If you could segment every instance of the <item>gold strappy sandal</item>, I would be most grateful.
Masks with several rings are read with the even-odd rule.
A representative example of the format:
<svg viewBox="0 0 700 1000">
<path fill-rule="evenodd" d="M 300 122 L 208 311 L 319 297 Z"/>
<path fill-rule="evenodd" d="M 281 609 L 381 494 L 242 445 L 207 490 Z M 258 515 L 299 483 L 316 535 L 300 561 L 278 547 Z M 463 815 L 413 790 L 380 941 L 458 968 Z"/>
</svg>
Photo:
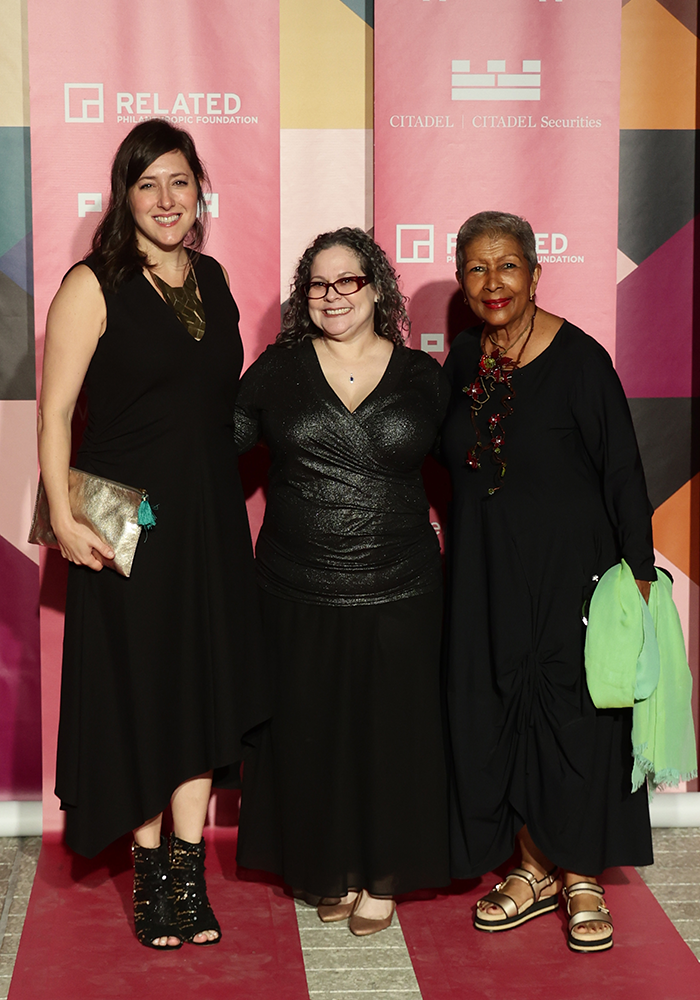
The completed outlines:
<svg viewBox="0 0 700 1000">
<path fill-rule="evenodd" d="M 474 925 L 477 929 L 490 932 L 512 929 L 534 918 L 557 910 L 559 903 L 557 892 L 541 899 L 541 891 L 555 882 L 558 869 L 556 867 L 538 880 L 533 873 L 522 868 L 515 868 L 508 873 L 503 881 L 495 886 L 493 890 L 477 902 Z M 533 898 L 519 905 L 515 901 L 508 893 L 503 891 L 509 879 L 518 879 L 528 884 Z M 503 912 L 504 916 L 489 918 L 481 908 L 481 904 L 497 905 Z"/>
<path fill-rule="evenodd" d="M 564 888 L 563 893 L 567 903 L 567 912 L 570 916 L 568 936 L 568 944 L 572 950 L 580 952 L 592 952 L 608 950 L 613 947 L 613 924 L 610 912 L 603 902 L 604 890 L 599 884 L 586 881 L 581 881 Z M 571 915 L 570 898 L 582 894 L 593 894 L 599 897 L 597 910 L 583 910 Z M 580 923 L 600 922 L 609 925 L 609 931 L 603 930 L 583 934 L 575 932 Z"/>
</svg>

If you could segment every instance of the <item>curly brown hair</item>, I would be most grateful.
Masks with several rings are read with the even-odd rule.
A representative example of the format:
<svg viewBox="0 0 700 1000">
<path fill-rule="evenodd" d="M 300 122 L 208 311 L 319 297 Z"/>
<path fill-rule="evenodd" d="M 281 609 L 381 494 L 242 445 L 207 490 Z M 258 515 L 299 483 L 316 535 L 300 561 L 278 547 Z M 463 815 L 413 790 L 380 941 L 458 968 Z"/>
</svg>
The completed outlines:
<svg viewBox="0 0 700 1000">
<path fill-rule="evenodd" d="M 292 290 L 282 322 L 282 328 L 275 343 L 289 346 L 307 338 L 318 338 L 323 334 L 310 318 L 306 290 L 314 260 L 321 251 L 337 246 L 344 246 L 357 257 L 361 273 L 371 278 L 372 285 L 377 295 L 374 317 L 375 334 L 391 341 L 397 346 L 402 346 L 410 331 L 410 323 L 405 307 L 405 298 L 399 290 L 397 276 L 385 253 L 371 237 L 359 228 L 345 227 L 317 236 L 301 257 L 292 282 Z"/>
</svg>

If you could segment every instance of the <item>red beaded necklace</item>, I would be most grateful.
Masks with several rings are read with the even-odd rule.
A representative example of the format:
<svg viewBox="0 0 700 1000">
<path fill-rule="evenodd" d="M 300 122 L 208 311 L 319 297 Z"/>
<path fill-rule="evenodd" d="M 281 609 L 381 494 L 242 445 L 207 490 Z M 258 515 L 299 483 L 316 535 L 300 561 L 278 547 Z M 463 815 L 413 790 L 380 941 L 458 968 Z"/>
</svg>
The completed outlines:
<svg viewBox="0 0 700 1000">
<path fill-rule="evenodd" d="M 521 358 L 533 331 L 537 308 L 536 304 L 525 338 L 516 359 L 506 356 L 506 348 L 500 348 L 489 334 L 489 340 L 497 347 L 493 354 L 482 353 L 476 378 L 470 385 L 463 387 L 463 391 L 471 400 L 471 419 L 476 435 L 476 443 L 468 451 L 465 463 L 470 469 L 477 470 L 481 468 L 481 455 L 489 449 L 497 466 L 496 477 L 496 485 L 488 490 L 490 496 L 499 490 L 506 472 L 506 462 L 502 455 L 502 449 L 506 439 L 502 421 L 514 411 L 510 404 L 516 394 L 512 384 L 512 374 L 519 366 Z M 494 413 L 489 417 L 488 426 L 491 438 L 487 444 L 483 444 L 476 418 L 478 413 L 491 397 L 500 383 L 507 389 L 501 400 L 503 411 Z M 509 347 L 512 348 L 523 335 L 524 330 Z"/>
</svg>

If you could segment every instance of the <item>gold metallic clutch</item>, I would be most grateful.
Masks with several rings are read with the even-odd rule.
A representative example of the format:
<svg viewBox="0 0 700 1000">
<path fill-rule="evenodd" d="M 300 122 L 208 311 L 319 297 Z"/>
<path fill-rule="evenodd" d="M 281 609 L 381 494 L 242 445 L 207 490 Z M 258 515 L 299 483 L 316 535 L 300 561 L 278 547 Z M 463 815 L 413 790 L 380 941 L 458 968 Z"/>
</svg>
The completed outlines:
<svg viewBox="0 0 700 1000">
<path fill-rule="evenodd" d="M 148 530 L 155 526 L 155 518 L 149 503 L 147 492 L 70 467 L 69 472 L 69 499 L 72 515 L 76 521 L 88 527 L 113 549 L 115 558 L 103 564 L 128 578 L 142 527 Z M 37 493 L 33 519 L 28 542 L 58 548 L 58 543 L 51 527 L 49 506 L 42 479 L 40 478 Z"/>
</svg>

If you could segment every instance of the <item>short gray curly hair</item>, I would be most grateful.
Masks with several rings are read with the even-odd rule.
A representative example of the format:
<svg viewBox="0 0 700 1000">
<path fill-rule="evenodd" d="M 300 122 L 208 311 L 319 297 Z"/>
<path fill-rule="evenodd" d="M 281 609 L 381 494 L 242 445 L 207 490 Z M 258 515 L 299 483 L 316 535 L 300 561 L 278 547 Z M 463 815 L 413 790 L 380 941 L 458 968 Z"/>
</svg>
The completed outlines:
<svg viewBox="0 0 700 1000">
<path fill-rule="evenodd" d="M 496 237 L 508 236 L 516 240 L 520 246 L 531 276 L 538 264 L 535 236 L 531 226 L 524 218 L 509 213 L 494 211 L 483 211 L 468 218 L 461 227 L 458 233 L 456 243 L 456 266 L 458 275 L 462 280 L 465 264 L 465 249 L 474 240 L 483 236 Z"/>
</svg>

